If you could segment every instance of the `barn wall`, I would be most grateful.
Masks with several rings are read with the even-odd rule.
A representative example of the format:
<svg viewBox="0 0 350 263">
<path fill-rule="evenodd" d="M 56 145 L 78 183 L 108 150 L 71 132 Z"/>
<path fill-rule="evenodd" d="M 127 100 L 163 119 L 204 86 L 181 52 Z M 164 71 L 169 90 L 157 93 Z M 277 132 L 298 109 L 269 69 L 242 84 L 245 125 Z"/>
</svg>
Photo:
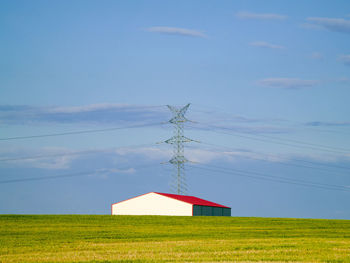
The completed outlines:
<svg viewBox="0 0 350 263">
<path fill-rule="evenodd" d="M 192 216 L 192 205 L 178 200 L 167 197 L 154 193 L 149 193 L 144 195 L 137 197 L 118 203 L 112 205 L 112 214 L 115 215 L 165 215 L 188 216 Z"/>
<path fill-rule="evenodd" d="M 195 205 L 193 205 L 193 216 L 201 216 L 202 215 L 201 206 Z"/>
<path fill-rule="evenodd" d="M 213 216 L 223 216 L 223 208 L 219 207 L 213 207 Z"/>
<path fill-rule="evenodd" d="M 231 208 L 214 207 L 206 206 L 194 205 L 193 208 L 193 215 L 196 216 L 231 216 Z"/>
<path fill-rule="evenodd" d="M 231 216 L 231 208 L 223 208 L 223 216 Z"/>
<path fill-rule="evenodd" d="M 213 214 L 213 207 L 207 206 L 202 206 L 202 215 L 205 216 L 212 216 Z"/>
</svg>

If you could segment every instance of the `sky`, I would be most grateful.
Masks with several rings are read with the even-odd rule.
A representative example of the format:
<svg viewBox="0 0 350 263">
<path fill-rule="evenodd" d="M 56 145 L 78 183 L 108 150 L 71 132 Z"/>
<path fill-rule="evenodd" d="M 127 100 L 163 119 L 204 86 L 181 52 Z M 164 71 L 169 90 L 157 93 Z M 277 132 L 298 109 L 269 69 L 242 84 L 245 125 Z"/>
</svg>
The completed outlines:
<svg viewBox="0 0 350 263">
<path fill-rule="evenodd" d="M 1 0 L 0 8 L 0 214 L 109 214 L 112 203 L 152 191 L 172 192 L 173 168 L 167 161 L 172 158 L 172 146 L 163 142 L 173 136 L 173 127 L 168 121 L 173 117 L 167 105 L 181 107 L 191 103 L 186 113 L 185 136 L 195 140 L 185 145 L 185 155 L 189 162 L 185 165 L 188 194 L 232 207 L 232 216 L 327 218 L 350 219 L 350 105 L 350 1 L 324 1 L 215 1 L 211 0 L 147 1 L 38 1 Z"/>
</svg>

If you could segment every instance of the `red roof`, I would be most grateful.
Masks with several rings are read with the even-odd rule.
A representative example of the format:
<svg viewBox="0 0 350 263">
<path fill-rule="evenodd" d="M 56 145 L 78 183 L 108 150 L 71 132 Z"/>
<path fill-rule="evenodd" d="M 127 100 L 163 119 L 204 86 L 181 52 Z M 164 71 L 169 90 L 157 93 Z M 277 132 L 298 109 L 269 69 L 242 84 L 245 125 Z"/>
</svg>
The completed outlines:
<svg viewBox="0 0 350 263">
<path fill-rule="evenodd" d="M 199 198 L 192 196 L 179 195 L 173 194 L 162 193 L 154 192 L 157 194 L 172 198 L 177 200 L 192 204 L 193 205 L 210 206 L 226 208 L 231 208 L 226 206 L 225 206 L 212 202 Z"/>
</svg>

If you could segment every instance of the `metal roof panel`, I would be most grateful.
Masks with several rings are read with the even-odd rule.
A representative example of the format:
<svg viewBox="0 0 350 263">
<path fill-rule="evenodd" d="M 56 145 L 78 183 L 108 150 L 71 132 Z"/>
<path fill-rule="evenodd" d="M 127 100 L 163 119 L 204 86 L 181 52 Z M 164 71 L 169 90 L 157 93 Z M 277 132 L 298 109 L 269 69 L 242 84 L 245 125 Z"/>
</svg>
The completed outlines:
<svg viewBox="0 0 350 263">
<path fill-rule="evenodd" d="M 194 196 L 190 196 L 173 194 L 164 193 L 154 192 L 157 194 L 172 198 L 178 200 L 195 205 L 208 206 L 218 207 L 227 208 L 231 208 L 226 206 L 225 206 L 212 202 L 199 198 Z"/>
</svg>

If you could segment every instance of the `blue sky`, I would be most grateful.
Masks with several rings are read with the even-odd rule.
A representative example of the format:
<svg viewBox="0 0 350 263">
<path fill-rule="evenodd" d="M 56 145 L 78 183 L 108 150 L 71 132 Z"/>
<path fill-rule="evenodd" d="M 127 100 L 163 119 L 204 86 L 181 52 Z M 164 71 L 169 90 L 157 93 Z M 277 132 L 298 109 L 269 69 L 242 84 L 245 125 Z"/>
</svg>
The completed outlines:
<svg viewBox="0 0 350 263">
<path fill-rule="evenodd" d="M 165 123 L 172 117 L 166 106 L 191 104 L 186 116 L 196 122 L 186 124 L 185 135 L 202 142 L 189 144 L 185 151 L 187 158 L 198 164 L 188 164 L 186 173 L 190 194 L 232 206 L 232 215 L 291 217 L 350 218 L 350 207 L 347 201 L 350 194 L 350 134 L 350 2 L 339 1 L 306 1 L 125 1 L 2 1 L 0 11 L 0 183 L 0 213 L 74 213 L 107 214 L 111 203 L 151 191 L 170 192 L 171 165 L 159 164 L 171 159 L 171 145 L 155 144 L 172 136 L 172 126 Z"/>
</svg>

